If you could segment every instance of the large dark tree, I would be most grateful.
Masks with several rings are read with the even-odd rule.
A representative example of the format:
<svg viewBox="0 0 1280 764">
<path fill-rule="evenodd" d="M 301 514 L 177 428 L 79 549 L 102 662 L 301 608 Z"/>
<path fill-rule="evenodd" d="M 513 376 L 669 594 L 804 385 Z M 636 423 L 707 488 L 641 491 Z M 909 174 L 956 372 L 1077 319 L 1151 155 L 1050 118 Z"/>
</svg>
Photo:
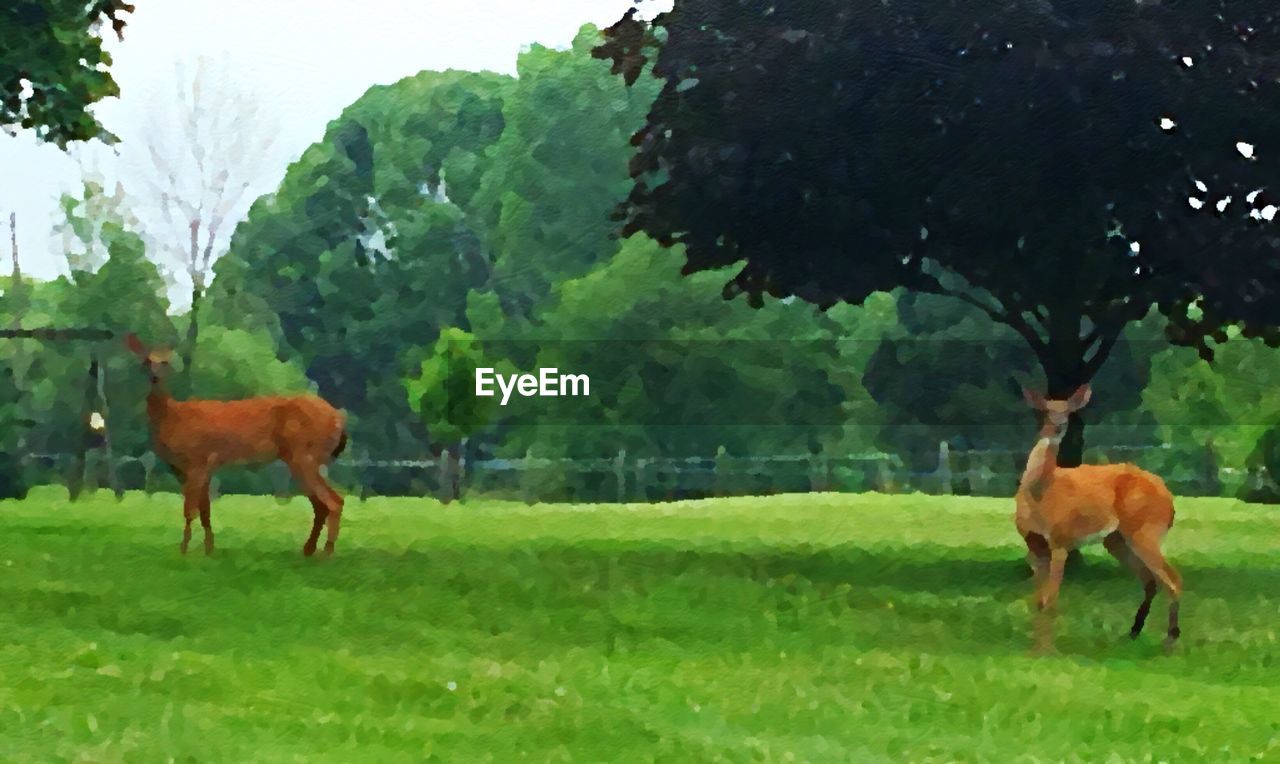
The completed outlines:
<svg viewBox="0 0 1280 764">
<path fill-rule="evenodd" d="M 118 95 L 118 87 L 110 73 L 111 57 L 103 50 L 102 28 L 109 23 L 117 35 L 122 35 L 126 17 L 135 7 L 123 0 L 7 0 L 0 5 L 0 127 L 33 129 L 40 138 L 65 148 L 67 142 L 111 137 L 87 109 L 102 98 Z"/>
<path fill-rule="evenodd" d="M 1156 306 L 1170 318 L 1172 340 L 1197 346 L 1207 356 L 1226 323 L 1274 341 L 1280 303 L 1280 230 L 1273 221 L 1278 197 L 1265 183 L 1280 180 L 1280 12 L 1267 0 L 1182 2 L 1093 0 L 794 0 L 782 4 L 742 0 L 675 0 L 673 9 L 646 24 L 629 12 L 597 51 L 631 82 L 650 59 L 664 87 L 634 141 L 633 189 L 624 207 L 626 234 L 642 231 L 666 245 L 682 243 L 687 251 L 686 273 L 736 265 L 725 296 L 795 295 L 824 307 L 897 287 L 955 296 L 1017 332 L 1033 350 L 1052 396 L 1062 396 L 1094 376 L 1127 326 Z M 1074 420 L 1061 453 L 1063 464 L 1079 463 L 1084 425 Z"/>
</svg>

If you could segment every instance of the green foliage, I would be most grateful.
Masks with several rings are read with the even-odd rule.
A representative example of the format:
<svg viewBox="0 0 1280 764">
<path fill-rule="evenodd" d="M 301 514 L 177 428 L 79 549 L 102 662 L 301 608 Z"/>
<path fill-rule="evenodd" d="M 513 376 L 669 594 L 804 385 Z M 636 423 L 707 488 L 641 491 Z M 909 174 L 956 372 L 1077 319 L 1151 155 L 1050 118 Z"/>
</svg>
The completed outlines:
<svg viewBox="0 0 1280 764">
<path fill-rule="evenodd" d="M 840 437 L 844 420 L 841 407 L 847 393 L 835 379 L 842 371 L 839 337 L 855 319 L 846 314 L 844 326 L 803 303 L 772 302 L 762 310 L 722 300 L 716 273 L 683 279 L 678 255 L 639 235 L 627 241 L 615 256 L 585 276 L 559 284 L 551 301 L 509 355 L 518 356 L 523 348 L 536 347 L 536 367 L 589 375 L 593 389 L 590 398 L 546 399 L 525 405 L 519 427 L 508 433 L 505 447 L 517 454 L 537 443 L 539 456 L 613 456 L 621 447 L 634 454 L 712 455 L 722 445 L 734 454 L 808 452 Z"/>
<path fill-rule="evenodd" d="M 416 375 L 405 378 L 404 385 L 410 407 L 424 424 L 434 442 L 451 447 L 465 438 L 471 437 L 484 427 L 494 424 L 499 412 L 500 398 L 475 396 L 476 372 L 479 368 L 491 368 L 502 374 L 511 374 L 510 365 L 503 360 L 488 357 L 475 337 L 461 329 L 452 327 L 442 330 L 432 352 L 421 364 Z"/>
<path fill-rule="evenodd" d="M 1022 400 L 1021 385 L 1043 390 L 1046 384 L 1034 355 L 1012 328 L 994 323 L 978 309 L 948 297 L 896 290 L 897 319 L 859 369 L 884 419 L 877 438 L 881 448 L 900 455 L 915 472 L 936 467 L 938 445 L 942 440 L 959 449 L 995 449 L 1019 451 L 1030 446 L 1037 422 Z M 1106 434 L 1097 439 L 1108 445 L 1152 444 L 1153 424 L 1140 413 L 1140 394 L 1149 380 L 1150 356 L 1163 345 L 1153 338 L 1160 330 L 1148 324 L 1132 324 L 1093 383 L 1097 391 L 1087 410 L 1089 423 L 1102 425 Z"/>
<path fill-rule="evenodd" d="M 1280 395 L 1273 380 L 1280 378 L 1280 354 L 1259 341 L 1246 339 L 1236 334 L 1215 347 L 1212 366 L 1187 348 L 1169 348 L 1154 358 L 1151 382 L 1143 393 L 1144 403 L 1160 425 L 1161 440 L 1168 444 L 1165 471 L 1172 479 L 1209 485 L 1200 490 L 1213 490 L 1204 475 L 1209 462 L 1234 469 L 1280 466 L 1275 457 L 1273 428 L 1280 417 Z"/>
<path fill-rule="evenodd" d="M 630 136 L 639 128 L 658 88 L 652 79 L 630 90 L 609 74 L 607 64 L 591 57 L 591 48 L 601 40 L 598 28 L 584 25 L 569 50 L 557 51 L 536 44 L 519 56 L 518 78 L 503 108 L 505 130 L 490 151 L 491 158 L 474 205 L 484 220 L 483 233 L 495 260 L 494 286 L 515 311 L 526 314 L 550 294 L 555 283 L 580 276 L 613 254 L 617 248 L 617 226 L 610 215 L 631 188 L 627 169 Z"/>
<path fill-rule="evenodd" d="M 251 397 L 259 395 L 285 395 L 309 392 L 310 385 L 302 369 L 297 364 L 279 360 L 269 334 L 213 325 L 205 327 L 201 332 L 196 355 L 199 361 L 193 382 L 193 395 L 200 398 L 231 399 Z"/>
<path fill-rule="evenodd" d="M 323 140 L 309 148 L 289 169 L 277 193 L 259 200 L 233 236 L 229 254 L 218 264 L 213 299 L 224 316 L 237 305 L 247 305 L 259 324 L 274 332 L 272 314 L 278 317 L 280 335 L 324 396 L 350 411 L 363 440 L 380 443 L 389 453 L 414 453 L 422 434 L 420 428 L 405 429 L 414 419 L 398 381 L 408 371 L 413 350 L 433 341 L 442 327 L 463 325 L 466 293 L 486 280 L 489 267 L 467 208 L 485 164 L 484 151 L 502 131 L 502 105 L 510 78 L 453 71 L 422 73 L 387 87 L 373 88 L 330 125 Z"/>
<path fill-rule="evenodd" d="M 667 246 L 682 245 L 688 273 L 728 268 L 726 290 L 753 300 L 790 295 L 826 306 L 900 288 L 961 298 L 1017 332 L 1034 353 L 1052 397 L 1062 397 L 1095 377 L 1127 325 L 1143 320 L 1154 304 L 1167 316 L 1171 339 L 1202 349 L 1231 323 L 1280 345 L 1280 285 L 1270 184 L 1280 171 L 1280 153 L 1251 152 L 1248 135 L 1280 134 L 1277 67 L 1280 19 L 1271 0 L 1238 0 L 1227 13 L 1217 4 L 1087 1 L 1066 3 L 973 2 L 801 0 L 780 4 L 719 0 L 680 0 L 646 24 L 629 11 L 596 52 L 637 87 L 649 80 L 638 71 L 650 63 L 662 87 L 636 139 L 623 233 L 643 232 Z M 1074 416 L 1059 457 L 1075 463 L 1084 442 L 1079 418 Z"/>
<path fill-rule="evenodd" d="M 0 508 L 5 680 L 0 686 L 0 721 L 7 760 L 197 761 L 650 761 L 1143 761 L 1264 760 L 1274 757 L 1280 670 L 1275 639 L 1275 513 L 1227 500 L 1183 500 L 1167 549 L 1188 583 L 1182 647 L 1166 657 L 1158 644 L 1167 601 L 1157 598 L 1145 635 L 1133 643 L 1125 636 L 1142 591 L 1135 578 L 1094 546 L 1063 586 L 1057 656 L 1031 657 L 1030 578 L 1005 500 L 858 496 L 771 497 L 664 505 L 542 507 L 476 502 L 445 507 L 429 500 L 373 500 L 346 511 L 337 559 L 331 565 L 291 559 L 312 521 L 308 503 L 227 497 L 212 505 L 222 555 L 179 559 L 180 497 L 130 495 L 122 506 L 105 499 L 68 506 L 62 492 L 44 491 Z"/>
<path fill-rule="evenodd" d="M 108 329 L 120 336 L 133 331 L 150 343 L 172 343 L 176 336 L 168 311 L 164 280 L 155 265 L 147 258 L 144 242 L 119 190 L 107 195 L 100 183 L 85 181 L 80 197 L 63 196 L 64 218 L 58 227 L 71 237 L 72 276 L 45 283 L 27 281 L 28 298 L 21 314 L 24 327 L 76 326 Z M 33 425 L 25 434 L 24 451 L 67 455 L 80 452 L 85 443 L 85 409 L 101 409 L 89 368 L 92 357 L 98 360 L 108 403 L 107 424 L 116 454 L 140 455 L 150 446 L 144 404 L 148 383 L 135 358 L 118 342 L 90 344 L 25 341 L 0 342 L 0 353 L 14 374 L 17 412 Z"/>
<path fill-rule="evenodd" d="M 118 36 L 124 30 L 126 14 L 133 12 L 134 6 L 122 0 L 7 0 L 0 9 L 0 126 L 32 129 L 39 138 L 65 148 L 68 142 L 113 138 L 87 109 L 97 102 L 120 93 L 110 72 L 111 58 L 103 49 L 101 26 L 109 22 Z"/>
<path fill-rule="evenodd" d="M 12 366 L 5 362 L 0 362 L 0 499 L 24 498 L 27 491 L 27 481 L 20 458 L 24 451 L 26 433 L 29 428 L 29 421 L 25 417 L 22 408 L 22 396 Z"/>
</svg>

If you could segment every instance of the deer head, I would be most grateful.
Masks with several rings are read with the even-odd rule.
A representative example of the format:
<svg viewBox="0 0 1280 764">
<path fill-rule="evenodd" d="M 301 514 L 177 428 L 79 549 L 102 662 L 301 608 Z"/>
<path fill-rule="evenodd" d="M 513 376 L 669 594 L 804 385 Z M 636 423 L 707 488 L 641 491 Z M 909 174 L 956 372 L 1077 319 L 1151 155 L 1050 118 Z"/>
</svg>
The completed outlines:
<svg viewBox="0 0 1280 764">
<path fill-rule="evenodd" d="M 1023 389 L 1024 397 L 1030 407 L 1040 412 L 1042 422 L 1041 437 L 1058 442 L 1063 437 L 1070 415 L 1086 406 L 1091 397 L 1091 387 L 1087 384 L 1081 385 L 1067 400 L 1051 400 L 1036 392 L 1025 388 Z"/>
<path fill-rule="evenodd" d="M 147 349 L 135 334 L 130 333 L 126 339 L 126 345 L 131 352 L 140 359 L 143 367 L 147 372 L 153 384 L 158 384 L 168 376 L 172 368 L 171 364 L 174 352 L 167 348 L 157 348 Z"/>
</svg>

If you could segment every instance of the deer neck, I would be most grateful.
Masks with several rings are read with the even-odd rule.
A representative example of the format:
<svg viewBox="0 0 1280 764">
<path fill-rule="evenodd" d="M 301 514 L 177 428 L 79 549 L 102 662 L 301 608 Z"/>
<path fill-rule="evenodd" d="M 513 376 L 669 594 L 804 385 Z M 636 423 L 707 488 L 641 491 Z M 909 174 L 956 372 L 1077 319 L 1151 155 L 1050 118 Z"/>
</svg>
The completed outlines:
<svg viewBox="0 0 1280 764">
<path fill-rule="evenodd" d="M 148 418 L 153 426 L 163 420 L 169 413 L 173 400 L 162 381 L 153 381 L 146 399 L 146 406 Z"/>
<path fill-rule="evenodd" d="M 1056 467 L 1061 434 L 1043 431 L 1029 454 L 1024 472 L 1019 485 L 1020 490 L 1029 493 L 1033 498 L 1038 498 L 1052 481 Z"/>
</svg>

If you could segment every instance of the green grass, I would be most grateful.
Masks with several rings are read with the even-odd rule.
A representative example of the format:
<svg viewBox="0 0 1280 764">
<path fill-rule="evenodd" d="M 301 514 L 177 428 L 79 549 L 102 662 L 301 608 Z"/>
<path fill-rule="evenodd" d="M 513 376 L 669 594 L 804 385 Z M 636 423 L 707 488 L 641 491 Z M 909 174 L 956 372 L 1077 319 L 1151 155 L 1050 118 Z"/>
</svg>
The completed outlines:
<svg viewBox="0 0 1280 764">
<path fill-rule="evenodd" d="M 1141 588 L 1097 547 L 1066 577 L 1054 657 L 1031 656 L 1028 573 L 1006 499 L 815 495 L 630 506 L 535 506 L 476 502 L 452 506 L 407 499 L 349 502 L 337 557 L 324 561 L 299 555 L 311 511 L 301 500 L 282 508 L 269 498 L 224 497 L 213 504 L 220 553 L 179 557 L 180 511 L 177 496 L 96 498 L 68 505 L 64 494 L 44 490 L 21 503 L 0 504 L 0 755 L 3 761 L 767 761 L 1230 761 L 1280 757 L 1280 567 L 1280 513 L 1227 500 L 1183 500 L 1166 550 L 1184 574 L 1183 641 L 1171 656 L 1160 649 L 1167 604 L 1159 597 L 1146 633 L 1135 643 L 1125 637 Z"/>
</svg>

